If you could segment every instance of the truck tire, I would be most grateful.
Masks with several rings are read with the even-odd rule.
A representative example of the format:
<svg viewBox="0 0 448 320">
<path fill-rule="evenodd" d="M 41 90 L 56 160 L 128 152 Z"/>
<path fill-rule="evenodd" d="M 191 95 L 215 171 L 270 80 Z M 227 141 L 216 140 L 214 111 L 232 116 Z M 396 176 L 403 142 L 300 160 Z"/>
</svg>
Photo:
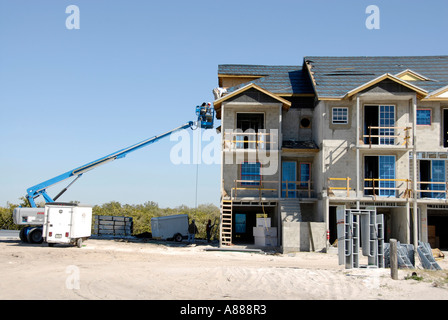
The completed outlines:
<svg viewBox="0 0 448 320">
<path fill-rule="evenodd" d="M 19 237 L 22 242 L 27 243 L 28 241 L 26 233 L 27 229 L 26 227 L 24 228 L 22 228 L 19 233 Z"/>
<path fill-rule="evenodd" d="M 76 244 L 78 248 L 81 248 L 82 247 L 83 239 L 81 238 L 79 238 L 76 240 Z"/>
<path fill-rule="evenodd" d="M 173 237 L 176 242 L 182 242 L 183 238 L 181 234 L 179 233 L 178 233 L 173 236 L 175 237 Z"/>
<path fill-rule="evenodd" d="M 31 229 L 27 236 L 27 239 L 29 243 L 35 244 L 39 244 L 43 242 L 42 234 L 42 230 L 39 228 L 33 228 L 35 229 Z"/>
</svg>

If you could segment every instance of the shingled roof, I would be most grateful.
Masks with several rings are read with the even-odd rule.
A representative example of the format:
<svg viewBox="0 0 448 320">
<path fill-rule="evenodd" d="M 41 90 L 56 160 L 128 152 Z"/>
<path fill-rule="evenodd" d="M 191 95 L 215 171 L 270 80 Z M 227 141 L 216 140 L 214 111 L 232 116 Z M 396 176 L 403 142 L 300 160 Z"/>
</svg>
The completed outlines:
<svg viewBox="0 0 448 320">
<path fill-rule="evenodd" d="M 259 78 L 249 81 L 252 83 L 275 94 L 279 95 L 284 94 L 288 95 L 293 94 L 313 94 L 314 92 L 309 76 L 302 66 L 290 66 L 252 65 L 224 64 L 218 66 L 218 76 L 223 75 L 257 77 Z M 233 92 L 247 85 L 249 83 L 244 83 L 227 89 L 228 92 Z"/>
<path fill-rule="evenodd" d="M 384 75 L 388 74 L 395 76 L 405 71 L 409 71 L 421 76 L 423 80 L 411 81 L 409 83 L 429 93 L 433 92 L 448 85 L 448 56 L 400 56 L 392 57 L 388 56 L 354 57 L 328 57 L 308 56 L 304 58 L 304 65 L 306 65 L 311 75 L 314 88 L 319 98 L 339 98 L 347 94 L 348 92 Z"/>
</svg>

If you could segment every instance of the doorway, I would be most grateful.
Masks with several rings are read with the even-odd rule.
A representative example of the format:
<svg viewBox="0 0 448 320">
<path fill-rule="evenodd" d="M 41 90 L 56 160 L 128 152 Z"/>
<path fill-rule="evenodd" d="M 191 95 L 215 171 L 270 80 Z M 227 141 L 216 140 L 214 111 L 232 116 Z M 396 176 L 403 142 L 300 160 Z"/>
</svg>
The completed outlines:
<svg viewBox="0 0 448 320">
<path fill-rule="evenodd" d="M 282 198 L 296 198 L 296 194 L 295 189 L 296 189 L 297 171 L 297 163 L 294 161 L 283 161 L 282 164 Z M 289 183 L 290 180 L 290 182 L 294 182 L 293 183 Z M 286 193 L 286 189 L 288 190 Z M 287 184 L 286 181 L 288 181 L 288 182 Z"/>
<path fill-rule="evenodd" d="M 393 128 L 395 125 L 395 105 L 366 105 L 364 108 L 364 136 L 365 134 L 364 142 L 365 144 L 382 145 L 392 145 L 396 142 L 394 137 L 395 133 L 395 129 Z"/>
<path fill-rule="evenodd" d="M 249 245 L 254 244 L 255 239 L 254 236 L 253 228 L 256 227 L 256 219 L 258 214 L 266 214 L 267 218 L 271 218 L 271 227 L 277 227 L 277 221 L 276 206 L 237 206 L 237 205 L 233 207 L 232 226 L 232 243 L 240 245 Z"/>
<path fill-rule="evenodd" d="M 428 209 L 428 241 L 432 248 L 438 248 L 444 250 L 448 250 L 448 216 L 446 212 L 439 212 L 435 210 L 430 212 Z"/>
<path fill-rule="evenodd" d="M 443 109 L 443 147 L 448 148 L 448 109 Z"/>
<path fill-rule="evenodd" d="M 419 166 L 420 172 L 420 181 L 423 182 L 427 182 L 431 181 L 431 161 L 429 160 L 420 160 Z M 428 183 L 420 183 L 420 190 L 430 190 L 430 184 Z M 421 198 L 430 198 L 430 192 L 421 192 L 420 195 Z"/>
<path fill-rule="evenodd" d="M 395 182 L 395 156 L 365 156 L 364 161 L 365 174 L 364 175 L 365 180 L 364 189 L 364 195 L 372 195 L 390 197 L 396 197 Z"/>
<path fill-rule="evenodd" d="M 379 126 L 378 115 L 378 106 L 365 106 L 365 110 L 364 133 L 367 137 L 364 138 L 364 143 L 367 144 L 378 144 L 378 137 L 374 137 L 378 135 L 378 129 L 370 129 L 370 127 L 377 127 Z M 369 137 L 370 135 L 375 136 L 373 137 Z"/>
<path fill-rule="evenodd" d="M 335 206 L 330 206 L 329 209 L 329 242 L 331 246 L 338 238 L 337 231 L 337 207 Z"/>
<path fill-rule="evenodd" d="M 264 129 L 264 114 L 260 113 L 237 113 L 237 129 L 239 129 L 246 134 L 237 135 L 237 149 L 255 149 L 257 146 L 257 135 L 259 131 Z"/>
<path fill-rule="evenodd" d="M 428 192 L 424 191 L 420 193 L 420 197 L 425 198 L 435 198 L 444 199 L 446 196 L 445 190 L 446 186 L 445 181 L 445 160 L 420 160 L 419 165 L 420 182 L 427 182 L 425 183 L 420 183 L 420 190 L 427 190 L 433 192 Z M 433 182 L 435 183 L 428 183 Z"/>
</svg>

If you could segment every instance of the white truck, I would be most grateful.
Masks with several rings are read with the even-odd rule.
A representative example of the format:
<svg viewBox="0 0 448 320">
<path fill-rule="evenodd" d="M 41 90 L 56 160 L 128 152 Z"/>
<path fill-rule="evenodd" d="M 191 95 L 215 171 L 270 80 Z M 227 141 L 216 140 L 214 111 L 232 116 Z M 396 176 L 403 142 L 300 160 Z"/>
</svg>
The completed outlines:
<svg viewBox="0 0 448 320">
<path fill-rule="evenodd" d="M 163 240 L 172 239 L 177 242 L 181 242 L 185 238 L 188 236 L 188 224 L 189 220 L 187 214 L 180 214 L 176 215 L 157 217 L 151 218 L 151 223 L 152 237 L 156 239 L 161 239 Z"/>
</svg>

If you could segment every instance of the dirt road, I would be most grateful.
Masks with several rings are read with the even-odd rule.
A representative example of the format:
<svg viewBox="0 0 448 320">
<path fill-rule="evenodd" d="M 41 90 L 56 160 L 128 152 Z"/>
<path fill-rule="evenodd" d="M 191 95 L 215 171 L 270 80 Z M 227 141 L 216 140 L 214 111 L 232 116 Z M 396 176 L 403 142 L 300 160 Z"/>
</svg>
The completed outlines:
<svg viewBox="0 0 448 320">
<path fill-rule="evenodd" d="M 209 299 L 258 300 L 273 299 L 277 300 L 300 299 L 448 299 L 447 259 L 438 262 L 444 270 L 436 272 L 417 270 L 418 275 L 424 277 L 420 281 L 403 279 L 412 272 L 404 270 L 399 271 L 400 280 L 391 280 L 389 269 L 359 269 L 347 270 L 337 264 L 337 255 L 318 253 L 273 254 L 240 252 L 207 251 L 213 246 L 202 244 L 194 246 L 138 241 L 129 242 L 109 240 L 89 239 L 82 248 L 62 246 L 49 247 L 45 245 L 27 245 L 14 240 L 0 240 L 0 299 L 115 299 L 125 300 L 132 299 L 205 300 Z"/>
</svg>

